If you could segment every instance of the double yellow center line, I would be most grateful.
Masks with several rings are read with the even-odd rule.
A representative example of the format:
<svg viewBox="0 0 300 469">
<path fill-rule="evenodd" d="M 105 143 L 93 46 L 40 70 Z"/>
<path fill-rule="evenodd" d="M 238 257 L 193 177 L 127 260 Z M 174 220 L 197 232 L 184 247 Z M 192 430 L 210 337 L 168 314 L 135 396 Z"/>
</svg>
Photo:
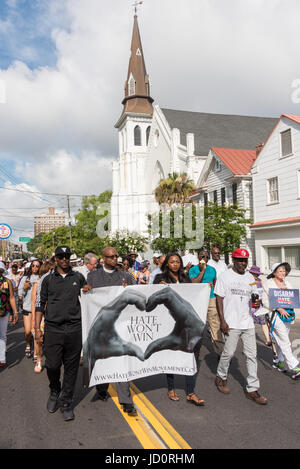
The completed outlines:
<svg viewBox="0 0 300 469">
<path fill-rule="evenodd" d="M 192 449 L 185 440 L 184 440 L 163 416 L 152 404 L 140 390 L 131 382 L 131 392 L 134 404 L 137 410 L 137 416 L 130 416 L 123 411 L 119 403 L 115 385 L 111 384 L 108 390 L 114 403 L 120 411 L 144 449 Z"/>
</svg>

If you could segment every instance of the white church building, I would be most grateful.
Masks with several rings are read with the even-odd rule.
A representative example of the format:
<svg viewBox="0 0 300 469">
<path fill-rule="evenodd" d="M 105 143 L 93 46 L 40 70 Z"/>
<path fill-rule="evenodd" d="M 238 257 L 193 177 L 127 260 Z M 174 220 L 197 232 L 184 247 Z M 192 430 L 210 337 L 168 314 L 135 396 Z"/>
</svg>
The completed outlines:
<svg viewBox="0 0 300 469">
<path fill-rule="evenodd" d="M 150 94 L 150 85 L 147 73 L 138 24 L 137 16 L 135 14 L 128 72 L 126 80 L 122 114 L 115 126 L 119 134 L 119 157 L 113 164 L 113 193 L 111 201 L 111 231 L 126 229 L 142 233 L 147 233 L 147 214 L 158 209 L 153 193 L 160 180 L 172 172 L 186 172 L 198 188 L 203 179 L 202 174 L 212 148 L 240 149 L 255 151 L 257 146 L 266 140 L 276 122 L 276 119 L 250 116 L 227 115 L 164 109 L 154 102 Z"/>
</svg>

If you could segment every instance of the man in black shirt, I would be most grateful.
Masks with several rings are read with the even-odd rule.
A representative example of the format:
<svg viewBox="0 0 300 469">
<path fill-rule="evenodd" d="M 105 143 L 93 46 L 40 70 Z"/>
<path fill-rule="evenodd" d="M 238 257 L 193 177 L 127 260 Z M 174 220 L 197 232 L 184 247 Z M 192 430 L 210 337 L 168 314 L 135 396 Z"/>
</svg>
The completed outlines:
<svg viewBox="0 0 300 469">
<path fill-rule="evenodd" d="M 70 266 L 70 260 L 71 252 L 68 246 L 59 246 L 55 252 L 56 268 L 42 278 L 39 296 L 36 307 L 36 317 L 35 321 L 36 339 L 38 343 L 42 344 L 42 338 L 40 327 L 42 315 L 45 316 L 44 351 L 46 359 L 46 366 L 50 390 L 50 394 L 47 404 L 47 410 L 53 414 L 59 407 L 59 398 L 61 402 L 61 409 L 65 421 L 74 420 L 74 413 L 72 407 L 72 402 L 80 359 L 82 344 L 81 310 L 79 298 L 82 289 L 86 284 L 86 280 L 82 274 L 73 270 Z M 62 387 L 60 380 L 61 365 L 65 367 Z"/>
<path fill-rule="evenodd" d="M 132 275 L 126 271 L 116 269 L 118 255 L 113 247 L 108 247 L 103 250 L 102 255 L 104 262 L 103 268 L 98 270 L 91 271 L 88 275 L 87 279 L 88 287 L 86 288 L 93 288 L 113 286 L 119 286 L 134 285 L 136 282 Z M 135 415 L 136 413 L 131 396 L 129 382 L 123 382 L 121 383 L 117 383 L 117 388 L 119 403 L 123 406 L 123 410 L 130 415 Z M 104 383 L 96 386 L 98 398 L 105 401 L 109 398 L 107 391 L 109 383 Z"/>
</svg>

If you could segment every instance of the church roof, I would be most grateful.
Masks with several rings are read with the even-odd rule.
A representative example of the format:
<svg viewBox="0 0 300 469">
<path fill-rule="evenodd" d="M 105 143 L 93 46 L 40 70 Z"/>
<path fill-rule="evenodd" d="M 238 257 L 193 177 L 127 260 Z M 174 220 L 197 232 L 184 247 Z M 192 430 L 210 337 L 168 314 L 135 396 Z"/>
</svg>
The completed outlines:
<svg viewBox="0 0 300 469">
<path fill-rule="evenodd" d="M 194 112 L 166 109 L 162 110 L 171 128 L 178 128 L 181 132 L 181 144 L 186 145 L 185 137 L 187 133 L 193 133 L 195 138 L 195 154 L 201 156 L 208 155 L 210 148 L 213 147 L 254 150 L 258 144 L 265 141 L 273 128 L 278 119 L 262 117 L 233 115 L 204 113 L 202 112 Z"/>
<path fill-rule="evenodd" d="M 146 68 L 142 46 L 137 17 L 135 14 L 133 29 L 131 47 L 131 53 L 128 70 L 127 79 L 125 85 L 125 96 L 123 101 L 124 107 L 123 113 L 127 113 L 148 114 L 153 115 L 153 109 L 152 104 L 153 100 L 150 96 L 150 85 L 149 76 L 147 75 Z"/>
<path fill-rule="evenodd" d="M 233 149 L 212 147 L 212 149 L 216 155 L 220 158 L 229 170 L 235 175 L 247 175 L 250 171 L 253 164 L 257 156 L 256 151 L 254 150 Z"/>
</svg>

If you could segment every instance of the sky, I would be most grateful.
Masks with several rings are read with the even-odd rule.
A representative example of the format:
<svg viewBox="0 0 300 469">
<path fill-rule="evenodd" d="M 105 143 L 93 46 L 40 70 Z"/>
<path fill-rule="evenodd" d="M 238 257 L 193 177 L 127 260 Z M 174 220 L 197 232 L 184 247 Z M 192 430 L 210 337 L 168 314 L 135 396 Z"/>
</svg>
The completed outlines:
<svg viewBox="0 0 300 469">
<path fill-rule="evenodd" d="M 111 164 L 118 154 L 118 135 L 114 125 L 121 114 L 125 80 L 127 75 L 133 20 L 132 0 L 0 0 L 0 223 L 9 223 L 14 231 L 14 241 L 20 236 L 33 236 L 33 216 L 53 205 L 59 210 L 66 210 L 66 197 L 50 196 L 40 193 L 71 194 L 97 194 L 112 188 Z M 283 113 L 300 115 L 300 76 L 298 20 L 300 13 L 300 1 L 295 0 L 145 0 L 138 10 L 139 24 L 147 69 L 151 82 L 151 95 L 161 107 L 203 112 L 279 117 Z M 71 206 L 73 215 L 80 205 L 80 197 L 71 197 Z M 25 190 L 38 193 L 32 194 L 21 192 Z"/>
</svg>

